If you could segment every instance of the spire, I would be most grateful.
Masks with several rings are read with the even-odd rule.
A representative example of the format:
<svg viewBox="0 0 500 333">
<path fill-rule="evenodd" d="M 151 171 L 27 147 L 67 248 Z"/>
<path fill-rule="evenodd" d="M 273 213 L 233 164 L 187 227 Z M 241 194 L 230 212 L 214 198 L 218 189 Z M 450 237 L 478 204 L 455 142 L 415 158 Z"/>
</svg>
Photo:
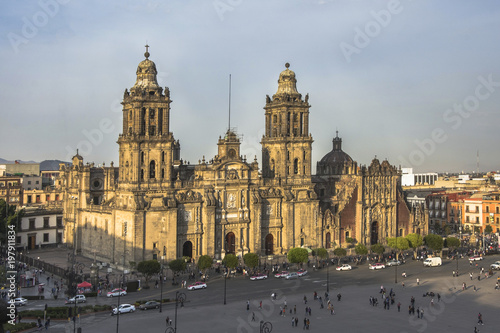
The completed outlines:
<svg viewBox="0 0 500 333">
<path fill-rule="evenodd" d="M 333 144 L 333 150 L 335 151 L 339 151 L 341 150 L 342 140 L 338 135 L 338 129 L 336 132 L 336 137 L 332 140 Z"/>
<path fill-rule="evenodd" d="M 149 89 L 159 89 L 159 86 L 157 82 L 157 71 L 155 63 L 149 59 L 150 55 L 148 48 L 151 47 L 147 44 L 145 45 L 146 51 L 144 55 L 146 59 L 139 63 L 138 67 L 136 72 L 137 78 L 134 88 Z"/>
<path fill-rule="evenodd" d="M 148 59 L 150 55 L 150 53 L 148 51 L 149 45 L 147 44 L 145 45 L 146 51 L 144 55 L 146 59 Z"/>
<path fill-rule="evenodd" d="M 299 94 L 296 87 L 296 83 L 297 81 L 295 77 L 295 73 L 293 71 L 289 70 L 290 64 L 287 62 L 285 65 L 286 69 L 280 73 L 279 79 L 278 82 L 278 90 L 275 95 L 285 94 L 289 94 L 291 95 L 295 94 Z"/>
</svg>

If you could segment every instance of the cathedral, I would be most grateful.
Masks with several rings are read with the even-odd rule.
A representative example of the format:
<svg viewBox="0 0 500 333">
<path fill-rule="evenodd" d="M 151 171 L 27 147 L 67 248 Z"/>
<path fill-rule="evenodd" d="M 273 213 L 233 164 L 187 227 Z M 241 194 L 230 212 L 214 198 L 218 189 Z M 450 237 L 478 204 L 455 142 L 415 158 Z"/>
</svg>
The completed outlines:
<svg viewBox="0 0 500 333">
<path fill-rule="evenodd" d="M 373 160 L 369 166 L 360 166 L 342 150 L 342 140 L 336 134 L 331 151 L 317 163 L 316 174 L 312 174 L 312 136 L 309 130 L 310 105 L 309 96 L 298 93 L 296 76 L 287 63 L 279 76 L 276 94 L 266 97 L 264 109 L 265 132 L 262 138 L 262 165 L 241 155 L 239 137 L 231 128 L 217 140 L 218 154 L 207 160 L 203 159 L 196 165 L 183 162 L 179 141 L 175 139 L 170 124 L 171 101 L 169 89 L 160 87 L 157 82 L 157 68 L 146 49 L 145 58 L 138 66 L 136 83 L 123 96 L 123 128 L 117 142 L 119 146 L 119 166 L 98 166 L 84 161 L 77 151 L 70 166 L 61 165 L 61 184 L 64 200 L 65 238 L 80 253 L 124 268 L 130 263 L 153 259 L 167 261 L 185 256 L 196 259 L 203 254 L 220 260 L 227 254 L 243 255 L 250 252 L 262 255 L 280 255 L 295 247 L 324 248 L 346 247 L 359 243 L 367 245 L 386 242 L 387 238 L 410 233 L 426 234 L 426 224 L 405 202 L 400 185 L 400 171 L 386 161 Z"/>
</svg>

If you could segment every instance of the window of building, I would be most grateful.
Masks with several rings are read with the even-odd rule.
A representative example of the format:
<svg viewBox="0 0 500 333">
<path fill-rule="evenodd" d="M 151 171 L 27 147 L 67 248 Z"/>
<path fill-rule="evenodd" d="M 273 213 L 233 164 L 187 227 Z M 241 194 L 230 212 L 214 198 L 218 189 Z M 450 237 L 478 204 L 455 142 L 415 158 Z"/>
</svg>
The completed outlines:
<svg viewBox="0 0 500 333">
<path fill-rule="evenodd" d="M 466 216 L 466 222 L 470 222 L 469 216 Z"/>
<path fill-rule="evenodd" d="M 475 208 L 476 213 L 477 212 L 479 212 L 479 208 L 477 205 Z"/>
<path fill-rule="evenodd" d="M 45 217 L 43 218 L 44 220 L 44 228 L 49 228 L 49 217 Z"/>
<path fill-rule="evenodd" d="M 16 244 L 20 244 L 21 242 L 21 236 L 17 236 L 16 239 Z"/>
<path fill-rule="evenodd" d="M 43 236 L 43 242 L 49 242 L 49 233 L 44 233 Z"/>
<path fill-rule="evenodd" d="M 50 201 L 50 195 L 46 195 L 46 201 Z"/>
<path fill-rule="evenodd" d="M 476 223 L 477 223 L 481 222 L 479 221 L 479 217 L 476 217 Z"/>
<path fill-rule="evenodd" d="M 31 181 L 28 181 L 28 185 L 31 185 Z"/>
<path fill-rule="evenodd" d="M 466 208 L 466 212 L 469 212 L 469 206 L 467 204 Z"/>
<path fill-rule="evenodd" d="M 485 207 L 487 214 L 489 211 L 489 206 L 487 206 Z"/>
<path fill-rule="evenodd" d="M 35 183 L 35 184 L 39 184 L 39 183 L 38 179 Z"/>
<path fill-rule="evenodd" d="M 56 219 L 56 224 L 58 228 L 62 228 L 63 226 L 63 220 L 62 216 L 57 216 Z"/>
<path fill-rule="evenodd" d="M 31 230 L 35 229 L 35 218 L 30 218 L 29 221 L 29 229 Z"/>
<path fill-rule="evenodd" d="M 55 199 L 57 201 L 61 200 L 59 198 L 59 194 L 56 194 Z"/>
<path fill-rule="evenodd" d="M 500 212 L 499 211 L 499 207 L 496 207 L 496 213 L 499 214 Z"/>
<path fill-rule="evenodd" d="M 293 165 L 294 169 L 294 174 L 298 174 L 298 169 L 299 171 L 298 166 L 298 159 L 294 159 L 294 167 Z"/>
</svg>

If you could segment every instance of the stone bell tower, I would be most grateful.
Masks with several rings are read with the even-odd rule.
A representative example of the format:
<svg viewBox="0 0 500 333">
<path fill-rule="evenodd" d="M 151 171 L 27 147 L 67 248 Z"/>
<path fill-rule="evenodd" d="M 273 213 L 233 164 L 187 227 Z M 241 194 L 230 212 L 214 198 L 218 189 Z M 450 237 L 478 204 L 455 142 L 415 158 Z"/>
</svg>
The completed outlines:
<svg viewBox="0 0 500 333">
<path fill-rule="evenodd" d="M 149 59 L 148 45 L 146 45 L 145 60 L 139 63 L 136 73 L 137 77 L 135 85 L 129 91 L 125 90 L 123 101 L 123 131 L 118 140 L 119 152 L 120 188 L 131 190 L 143 190 L 164 188 L 172 186 L 173 174 L 173 161 L 180 159 L 180 143 L 174 139 L 173 135 L 169 130 L 170 94 L 169 89 L 160 87 L 157 82 L 157 71 L 155 63 Z"/>
<path fill-rule="evenodd" d="M 286 69 L 280 73 L 277 92 L 271 98 L 266 95 L 265 116 L 265 133 L 261 142 L 262 146 L 263 178 L 280 178 L 290 184 L 301 182 L 305 178 L 311 178 L 311 157 L 313 140 L 309 132 L 309 113 L 308 94 L 303 100 L 301 95 L 297 90 L 295 73 L 289 69 L 290 64 L 286 63 Z"/>
</svg>

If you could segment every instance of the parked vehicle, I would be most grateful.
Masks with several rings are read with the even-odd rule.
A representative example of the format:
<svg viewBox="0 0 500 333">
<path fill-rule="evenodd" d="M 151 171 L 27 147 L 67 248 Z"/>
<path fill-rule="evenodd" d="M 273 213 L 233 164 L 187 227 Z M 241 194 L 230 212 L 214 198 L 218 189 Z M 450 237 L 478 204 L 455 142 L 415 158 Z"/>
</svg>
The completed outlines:
<svg viewBox="0 0 500 333">
<path fill-rule="evenodd" d="M 439 257 L 431 257 L 433 258 L 428 258 L 423 261 L 423 265 L 427 267 L 431 267 L 440 266 L 442 265 L 442 259 Z"/>
</svg>

